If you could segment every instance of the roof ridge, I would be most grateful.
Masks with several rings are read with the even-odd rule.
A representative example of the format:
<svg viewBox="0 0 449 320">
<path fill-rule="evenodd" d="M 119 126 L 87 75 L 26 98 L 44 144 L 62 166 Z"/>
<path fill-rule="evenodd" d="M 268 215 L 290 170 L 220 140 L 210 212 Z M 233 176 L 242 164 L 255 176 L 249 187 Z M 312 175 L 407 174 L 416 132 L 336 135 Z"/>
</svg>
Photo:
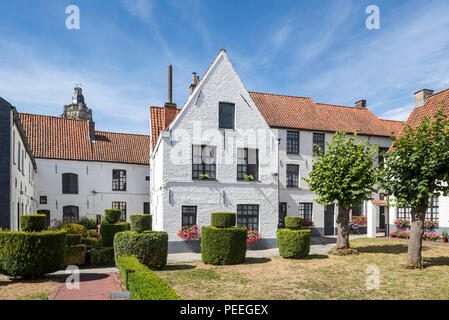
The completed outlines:
<svg viewBox="0 0 449 320">
<path fill-rule="evenodd" d="M 150 135 L 141 134 L 135 133 L 129 133 L 119 132 L 105 131 L 99 130 L 95 130 L 96 133 L 108 133 L 115 134 L 130 135 L 139 136 L 150 137 Z"/>
<path fill-rule="evenodd" d="M 440 91 L 436 93 L 434 93 L 428 96 L 427 98 L 437 95 L 449 90 L 449 88 L 447 88 L 445 89 Z"/>
<path fill-rule="evenodd" d="M 260 94 L 264 94 L 276 96 L 282 96 L 296 98 L 311 99 L 313 102 L 313 98 L 310 97 L 296 96 L 284 94 L 270 93 L 266 92 L 254 91 L 247 91 L 251 94 L 252 93 Z M 314 102 L 316 103 L 315 100 Z"/>
<path fill-rule="evenodd" d="M 88 120 L 78 119 L 70 119 L 64 118 L 60 116 L 46 115 L 36 114 L 20 112 L 18 114 L 28 115 L 35 116 L 43 117 L 54 118 L 62 120 L 73 121 L 77 121 L 88 122 Z"/>
</svg>

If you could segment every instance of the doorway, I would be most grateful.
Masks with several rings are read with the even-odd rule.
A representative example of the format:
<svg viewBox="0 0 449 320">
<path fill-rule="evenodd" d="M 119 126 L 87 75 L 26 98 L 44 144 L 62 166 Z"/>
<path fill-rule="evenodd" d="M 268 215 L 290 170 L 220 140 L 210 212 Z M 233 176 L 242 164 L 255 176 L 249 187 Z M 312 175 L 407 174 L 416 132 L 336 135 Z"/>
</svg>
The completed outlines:
<svg viewBox="0 0 449 320">
<path fill-rule="evenodd" d="M 326 205 L 324 211 L 324 235 L 334 235 L 334 206 L 335 208 L 334 204 L 330 205 Z"/>
<path fill-rule="evenodd" d="M 285 218 L 287 215 L 287 203 L 283 202 L 282 202 L 280 203 L 279 204 L 279 216 L 278 227 L 279 229 L 284 228 L 285 228 Z"/>
<path fill-rule="evenodd" d="M 45 229 L 48 229 L 50 226 L 50 211 L 48 210 L 38 210 L 37 213 L 40 214 L 45 214 L 46 216 Z"/>
<path fill-rule="evenodd" d="M 381 230 L 385 230 L 385 221 L 386 223 L 385 214 L 385 206 L 380 206 L 379 209 L 379 229 Z"/>
</svg>

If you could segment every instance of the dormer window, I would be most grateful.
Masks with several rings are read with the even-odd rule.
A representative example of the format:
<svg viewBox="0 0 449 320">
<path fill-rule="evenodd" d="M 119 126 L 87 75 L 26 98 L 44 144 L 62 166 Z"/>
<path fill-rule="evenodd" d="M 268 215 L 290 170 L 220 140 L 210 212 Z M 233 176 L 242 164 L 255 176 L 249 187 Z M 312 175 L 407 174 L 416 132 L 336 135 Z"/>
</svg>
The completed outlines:
<svg viewBox="0 0 449 320">
<path fill-rule="evenodd" d="M 235 104 L 230 103 L 226 103 L 220 102 L 219 105 L 219 129 L 234 129 L 235 127 Z"/>
</svg>

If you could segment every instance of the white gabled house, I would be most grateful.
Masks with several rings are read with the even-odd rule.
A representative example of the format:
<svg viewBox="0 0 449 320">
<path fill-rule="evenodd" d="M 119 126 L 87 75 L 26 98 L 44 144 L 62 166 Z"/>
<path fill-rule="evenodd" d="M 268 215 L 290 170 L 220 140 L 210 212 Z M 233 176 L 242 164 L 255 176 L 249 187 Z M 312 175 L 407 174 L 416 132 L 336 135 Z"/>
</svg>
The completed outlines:
<svg viewBox="0 0 449 320">
<path fill-rule="evenodd" d="M 163 108 L 151 107 L 152 127 L 152 150 L 150 158 L 151 181 L 150 194 L 154 229 L 167 231 L 172 248 L 182 239 L 177 238 L 177 233 L 183 225 L 199 224 L 201 226 L 210 225 L 210 213 L 215 212 L 237 212 L 237 225 L 257 230 L 263 235 L 265 245 L 274 246 L 278 221 L 277 156 L 278 141 L 261 114 L 228 58 L 225 50 L 221 50 L 200 81 L 196 86 L 180 112 L 170 101 Z M 247 181 L 251 175 L 255 180 Z"/>
</svg>

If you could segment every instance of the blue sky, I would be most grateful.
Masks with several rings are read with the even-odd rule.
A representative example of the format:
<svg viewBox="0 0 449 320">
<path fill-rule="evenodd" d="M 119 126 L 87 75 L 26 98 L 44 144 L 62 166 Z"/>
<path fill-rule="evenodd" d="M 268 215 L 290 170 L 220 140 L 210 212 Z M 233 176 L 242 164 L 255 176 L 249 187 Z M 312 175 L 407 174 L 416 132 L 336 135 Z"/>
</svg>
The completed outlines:
<svg viewBox="0 0 449 320">
<path fill-rule="evenodd" d="M 39 1 L 17 0 L 9 3 L 0 21 L 0 96 L 12 103 L 21 112 L 55 115 L 61 115 L 64 104 L 70 104 L 74 83 L 82 83 L 86 102 L 92 108 L 97 129 L 102 130 L 149 134 L 148 110 L 150 105 L 162 105 L 167 99 L 167 64 L 174 64 L 174 101 L 181 107 L 188 95 L 192 72 L 203 73 L 221 48 L 225 48 L 238 73 L 249 90 L 312 97 L 315 101 L 334 104 L 351 105 L 359 99 L 366 99 L 368 106 L 376 115 L 387 118 L 405 120 L 413 107 L 413 92 L 423 88 L 441 90 L 449 87 L 449 1 L 368 1 L 332 0 L 274 1 L 160 0 L 95 0 L 43 0 Z M 365 8 L 372 3 L 380 8 L 380 30 L 368 30 L 365 26 Z M 80 8 L 81 30 L 66 30 L 65 23 L 67 16 L 65 10 L 68 5 L 76 5 Z"/>
</svg>

